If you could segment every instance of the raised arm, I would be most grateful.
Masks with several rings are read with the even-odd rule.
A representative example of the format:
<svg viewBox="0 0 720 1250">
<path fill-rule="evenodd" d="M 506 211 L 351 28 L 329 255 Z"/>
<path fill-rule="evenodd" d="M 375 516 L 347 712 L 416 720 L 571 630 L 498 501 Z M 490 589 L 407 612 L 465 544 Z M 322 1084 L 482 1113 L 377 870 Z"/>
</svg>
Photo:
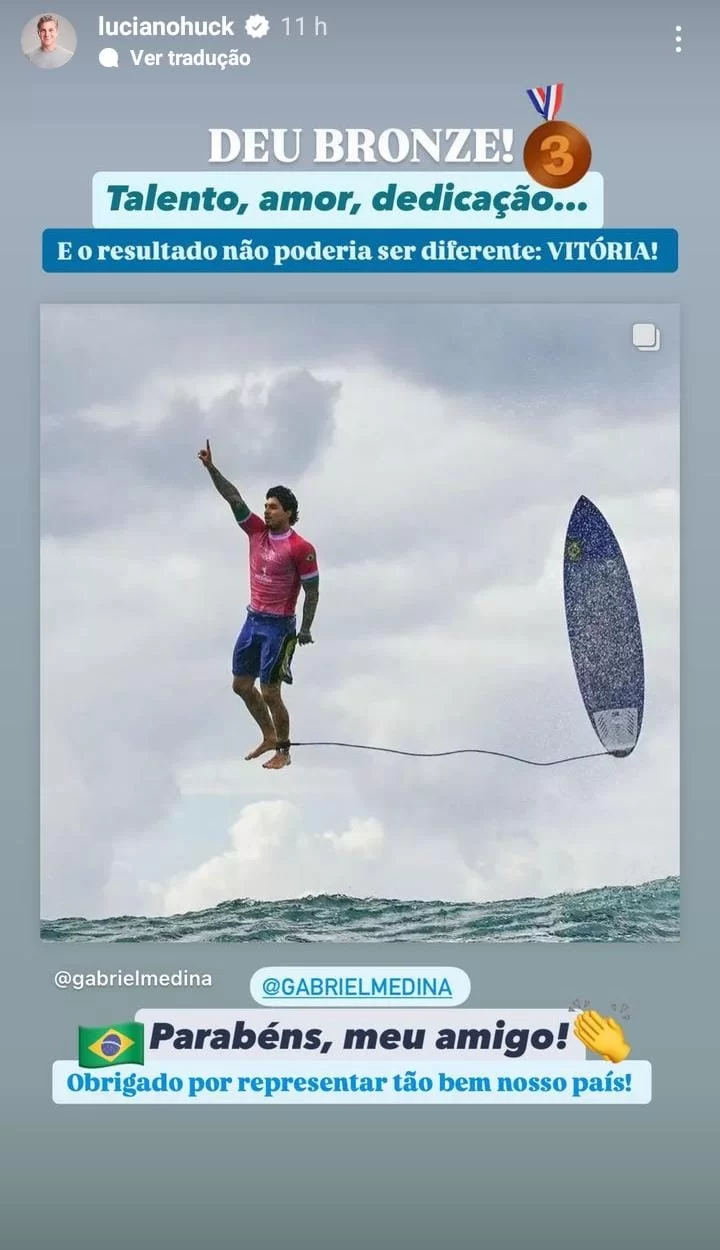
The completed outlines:
<svg viewBox="0 0 720 1250">
<path fill-rule="evenodd" d="M 251 511 L 235 486 L 220 474 L 213 462 L 209 441 L 206 439 L 206 448 L 198 452 L 198 457 L 205 466 L 218 492 L 229 504 L 236 518 L 240 522 L 246 519 Z"/>
</svg>

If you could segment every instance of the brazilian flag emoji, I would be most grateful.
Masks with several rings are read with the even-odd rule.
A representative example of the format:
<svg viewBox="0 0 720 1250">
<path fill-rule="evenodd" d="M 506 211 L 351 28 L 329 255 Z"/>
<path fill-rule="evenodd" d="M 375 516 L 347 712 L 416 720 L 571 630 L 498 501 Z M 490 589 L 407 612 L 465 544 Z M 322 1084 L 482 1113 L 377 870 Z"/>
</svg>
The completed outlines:
<svg viewBox="0 0 720 1250">
<path fill-rule="evenodd" d="M 126 1064 L 144 1064 L 144 1026 L 134 1021 L 100 1028 L 79 1028 L 78 1049 L 78 1065 L 84 1068 L 98 1068 Z"/>
</svg>

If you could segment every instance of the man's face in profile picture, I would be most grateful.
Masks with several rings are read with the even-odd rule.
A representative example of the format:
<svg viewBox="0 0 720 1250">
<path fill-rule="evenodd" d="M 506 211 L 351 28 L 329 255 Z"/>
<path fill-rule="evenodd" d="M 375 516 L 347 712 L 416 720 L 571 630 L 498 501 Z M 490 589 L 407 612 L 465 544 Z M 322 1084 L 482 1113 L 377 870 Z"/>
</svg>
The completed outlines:
<svg viewBox="0 0 720 1250">
<path fill-rule="evenodd" d="M 47 19 L 40 22 L 38 26 L 38 32 L 40 41 L 42 46 L 45 51 L 53 51 L 56 45 L 58 33 L 57 22 L 53 19 Z"/>
<path fill-rule="evenodd" d="M 55 13 L 48 12 L 40 15 L 33 20 L 37 41 L 33 39 L 29 23 L 24 35 L 25 44 L 23 49 L 29 62 L 37 68 L 46 69 L 57 69 L 71 60 L 75 50 L 76 36 L 71 24 L 65 21 Z"/>
</svg>

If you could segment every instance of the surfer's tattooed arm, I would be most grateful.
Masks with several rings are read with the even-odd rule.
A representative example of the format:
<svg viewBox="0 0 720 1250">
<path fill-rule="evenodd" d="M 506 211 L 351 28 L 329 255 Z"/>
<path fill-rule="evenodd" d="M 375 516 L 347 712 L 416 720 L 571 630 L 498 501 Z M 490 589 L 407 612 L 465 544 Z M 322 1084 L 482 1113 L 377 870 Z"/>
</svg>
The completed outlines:
<svg viewBox="0 0 720 1250">
<path fill-rule="evenodd" d="M 220 495 L 228 502 L 237 520 L 246 520 L 250 510 L 235 486 L 222 476 L 214 464 L 210 463 L 206 466 L 213 482 Z"/>
<path fill-rule="evenodd" d="M 319 599 L 319 578 L 317 577 L 304 584 L 304 602 L 301 626 L 298 637 L 300 641 L 311 641 L 310 632 L 317 608 Z"/>
</svg>

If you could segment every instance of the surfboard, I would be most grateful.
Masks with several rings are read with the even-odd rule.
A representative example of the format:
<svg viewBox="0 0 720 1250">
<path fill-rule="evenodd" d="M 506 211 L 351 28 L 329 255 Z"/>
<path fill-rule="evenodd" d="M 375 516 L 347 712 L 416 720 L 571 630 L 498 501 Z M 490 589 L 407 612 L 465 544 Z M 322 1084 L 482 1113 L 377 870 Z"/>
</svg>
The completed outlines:
<svg viewBox="0 0 720 1250">
<path fill-rule="evenodd" d="M 583 702 L 597 737 L 608 752 L 618 758 L 627 756 L 636 748 L 643 721 L 645 690 L 644 659 L 640 624 L 632 582 L 619 544 L 605 517 L 587 497 L 581 495 L 573 509 L 567 528 L 564 553 L 564 601 L 569 642 L 574 667 Z"/>
</svg>

